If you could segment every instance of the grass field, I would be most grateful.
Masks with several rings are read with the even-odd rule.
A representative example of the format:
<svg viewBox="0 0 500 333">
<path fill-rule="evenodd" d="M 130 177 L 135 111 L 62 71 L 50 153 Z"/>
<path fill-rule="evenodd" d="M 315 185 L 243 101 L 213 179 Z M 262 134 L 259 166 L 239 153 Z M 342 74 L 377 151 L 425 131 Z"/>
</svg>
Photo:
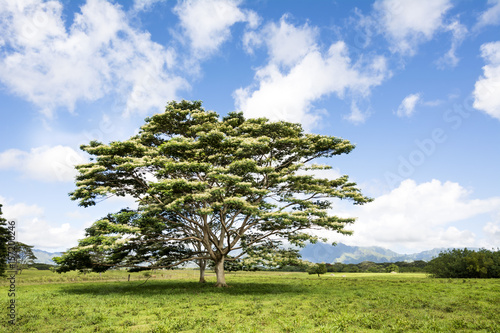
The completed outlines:
<svg viewBox="0 0 500 333">
<path fill-rule="evenodd" d="M 197 271 L 179 270 L 156 272 L 156 276 L 143 285 L 144 275 L 135 272 L 128 283 L 128 273 L 118 271 L 84 276 L 74 273 L 60 275 L 45 271 L 24 271 L 16 283 L 17 324 L 13 326 L 7 323 L 8 287 L 4 278 L 0 285 L 2 310 L 0 330 L 6 332 L 500 332 L 500 280 L 465 280 L 431 279 L 422 274 L 344 273 L 319 277 L 302 273 L 252 272 L 228 273 L 226 279 L 231 288 L 214 288 L 215 278 L 209 273 L 207 284 L 197 284 Z"/>
</svg>

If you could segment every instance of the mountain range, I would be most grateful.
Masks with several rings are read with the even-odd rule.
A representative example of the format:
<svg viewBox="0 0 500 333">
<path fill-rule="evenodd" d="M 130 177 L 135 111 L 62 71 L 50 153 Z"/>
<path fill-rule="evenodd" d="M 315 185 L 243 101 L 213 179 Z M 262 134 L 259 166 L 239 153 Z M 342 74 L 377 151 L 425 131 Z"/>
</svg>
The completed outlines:
<svg viewBox="0 0 500 333">
<path fill-rule="evenodd" d="M 435 257 L 441 252 L 448 249 L 444 248 L 437 248 L 427 251 L 411 254 L 400 254 L 390 250 L 380 247 L 372 247 L 350 246 L 340 243 L 334 246 L 330 244 L 318 242 L 314 244 L 307 244 L 300 252 L 302 259 L 317 263 L 333 263 L 356 264 L 365 261 L 370 261 L 378 263 L 388 262 L 407 261 L 409 262 L 419 260 L 429 261 Z M 37 249 L 33 249 L 33 253 L 37 258 L 36 263 L 54 264 L 52 258 L 63 254 L 60 252 L 49 252 Z"/>
<path fill-rule="evenodd" d="M 427 251 L 411 254 L 400 254 L 390 250 L 380 247 L 370 247 L 350 246 L 340 243 L 334 246 L 329 244 L 319 242 L 314 244 L 307 244 L 300 252 L 302 259 L 317 263 L 332 263 L 357 264 L 364 261 L 370 261 L 378 263 L 389 262 L 406 261 L 410 262 L 420 260 L 429 261 L 438 256 L 440 252 L 448 249 L 444 248 L 437 248 Z"/>
<path fill-rule="evenodd" d="M 49 252 L 41 250 L 36 249 L 32 249 L 33 254 L 37 257 L 37 260 L 34 260 L 35 263 L 41 263 L 54 265 L 55 264 L 52 260 L 53 257 L 61 256 L 63 252 Z"/>
</svg>

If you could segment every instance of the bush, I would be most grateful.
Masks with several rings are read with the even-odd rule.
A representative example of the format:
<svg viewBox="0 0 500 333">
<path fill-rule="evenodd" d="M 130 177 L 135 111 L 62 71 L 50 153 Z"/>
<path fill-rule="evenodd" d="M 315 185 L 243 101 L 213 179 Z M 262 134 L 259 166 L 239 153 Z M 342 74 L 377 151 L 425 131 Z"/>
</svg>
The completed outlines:
<svg viewBox="0 0 500 333">
<path fill-rule="evenodd" d="M 468 249 L 454 249 L 440 253 L 438 257 L 430 261 L 425 270 L 434 277 L 439 278 L 500 278 L 500 251 L 489 251 L 485 249 L 482 249 L 476 252 Z"/>
<path fill-rule="evenodd" d="M 388 273 L 395 272 L 399 272 L 399 268 L 396 264 L 392 264 L 390 265 L 386 268 L 386 272 Z"/>
<path fill-rule="evenodd" d="M 55 268 L 57 266 L 48 264 L 40 263 L 34 263 L 29 266 L 31 268 L 35 268 L 39 270 L 51 270 L 51 268 Z"/>
<path fill-rule="evenodd" d="M 298 266 L 286 265 L 288 266 L 284 266 L 279 269 L 277 269 L 278 271 L 289 272 L 304 272 L 307 270 L 302 266 Z"/>
<path fill-rule="evenodd" d="M 322 263 L 320 264 L 316 264 L 312 266 L 307 269 L 308 274 L 312 275 L 313 274 L 317 274 L 319 278 L 320 274 L 325 274 L 327 271 L 326 264 Z"/>
<path fill-rule="evenodd" d="M 345 265 L 341 263 L 334 263 L 333 265 L 331 264 L 326 264 L 328 273 L 329 272 L 342 272 L 343 269 Z"/>
<path fill-rule="evenodd" d="M 346 264 L 342 270 L 342 272 L 356 273 L 361 271 L 361 269 L 355 264 Z"/>
<path fill-rule="evenodd" d="M 379 273 L 383 272 L 383 269 L 379 267 L 375 266 L 368 268 L 367 272 L 374 273 Z"/>
</svg>

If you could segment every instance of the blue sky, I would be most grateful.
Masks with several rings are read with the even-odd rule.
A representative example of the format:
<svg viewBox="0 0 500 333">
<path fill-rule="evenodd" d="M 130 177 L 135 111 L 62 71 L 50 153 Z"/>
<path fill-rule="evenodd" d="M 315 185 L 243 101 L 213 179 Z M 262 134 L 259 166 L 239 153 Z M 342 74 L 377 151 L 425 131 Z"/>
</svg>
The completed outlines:
<svg viewBox="0 0 500 333">
<path fill-rule="evenodd" d="M 307 132 L 339 136 L 350 140 L 358 146 L 351 154 L 323 161 L 334 168 L 319 175 L 332 178 L 347 173 L 375 202 L 360 207 L 339 201 L 331 213 L 358 217 L 352 237 L 325 234 L 333 241 L 362 246 L 375 245 L 406 253 L 441 247 L 498 247 L 500 243 L 500 52 L 500 1 L 462 0 L 378 1 L 193 1 L 153 0 L 119 1 L 91 0 L 82 1 L 2 0 L 0 6 L 0 198 L 5 216 L 18 221 L 19 240 L 48 251 L 66 250 L 83 237 L 84 229 L 101 216 L 135 204 L 130 198 L 111 198 L 91 208 L 81 208 L 67 196 L 74 188 L 75 165 L 88 159 L 78 148 L 93 139 L 105 142 L 128 139 L 142 125 L 145 117 L 161 111 L 169 100 L 202 100 L 206 109 L 216 111 L 222 116 L 233 110 L 242 110 L 246 117 L 264 117 L 301 123 Z"/>
</svg>

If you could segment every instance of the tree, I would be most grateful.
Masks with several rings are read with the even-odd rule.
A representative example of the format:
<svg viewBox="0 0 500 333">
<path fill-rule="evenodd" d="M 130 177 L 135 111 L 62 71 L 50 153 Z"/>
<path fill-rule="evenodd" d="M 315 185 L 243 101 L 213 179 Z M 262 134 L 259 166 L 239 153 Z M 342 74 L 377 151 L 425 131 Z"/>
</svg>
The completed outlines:
<svg viewBox="0 0 500 333">
<path fill-rule="evenodd" d="M 250 249 L 246 252 L 245 256 L 235 258 L 233 259 L 229 254 L 225 261 L 224 266 L 225 270 L 230 271 L 239 271 L 237 270 L 254 271 L 260 269 L 281 269 L 287 266 L 298 266 L 296 267 L 308 266 L 309 262 L 307 263 L 300 259 L 301 256 L 298 249 L 284 249 L 277 246 L 273 247 L 257 246 Z"/>
<path fill-rule="evenodd" d="M 343 267 L 342 272 L 346 272 L 355 273 L 360 272 L 360 268 L 355 264 L 347 264 Z"/>
<path fill-rule="evenodd" d="M 23 269 L 27 268 L 35 262 L 33 261 L 37 259 L 37 257 L 33 254 L 32 250 L 34 246 L 27 245 L 21 242 L 15 242 L 15 251 L 17 259 L 17 264 L 18 272 L 21 273 Z"/>
<path fill-rule="evenodd" d="M 330 272 L 342 272 L 346 265 L 339 262 L 337 262 L 330 266 L 327 265 L 327 271 Z"/>
<path fill-rule="evenodd" d="M 7 220 L 2 217 L 2 204 L 0 204 L 0 275 L 4 275 L 8 258 L 16 261 L 17 263 L 16 268 L 19 273 L 33 263 L 37 258 L 32 251 L 33 246 L 30 246 L 20 242 L 16 242 L 9 229 L 13 227 L 7 227 Z"/>
<path fill-rule="evenodd" d="M 208 263 L 208 259 L 196 259 L 194 261 L 199 268 L 199 273 L 200 271 L 199 277 L 199 281 L 200 283 L 204 283 L 206 282 L 205 277 L 205 271 Z M 203 253 L 203 247 L 201 243 L 195 240 L 191 241 L 193 247 L 197 253 Z"/>
<path fill-rule="evenodd" d="M 11 234 L 7 227 L 7 220 L 3 218 L 2 217 L 2 204 L 0 204 L 0 276 L 3 276 L 5 273 L 8 255 L 8 249 L 7 245 L 9 241 L 11 238 Z"/>
<path fill-rule="evenodd" d="M 315 264 L 311 266 L 307 269 L 308 274 L 312 275 L 313 274 L 317 274 L 319 278 L 320 276 L 320 274 L 325 274 L 327 271 L 326 264 L 324 263 L 320 263 L 322 264 Z"/>
<path fill-rule="evenodd" d="M 81 206 L 88 207 L 110 196 L 131 196 L 137 200 L 140 211 L 162 220 L 166 235 L 161 237 L 164 242 L 182 244 L 199 243 L 202 251 L 193 251 L 191 258 L 182 258 L 169 266 L 192 260 L 214 260 L 218 286 L 226 286 L 223 261 L 237 259 L 256 246 L 273 246 L 285 240 L 294 245 L 304 246 L 305 241 L 317 241 L 311 230 L 330 230 L 345 234 L 352 233 L 344 227 L 354 222 L 355 218 L 343 218 L 327 214 L 334 198 L 353 200 L 354 205 L 370 202 L 345 175 L 334 180 L 317 178 L 306 170 L 331 169 L 331 165 L 309 165 L 312 160 L 350 153 L 355 147 L 349 141 L 337 137 L 303 133 L 302 125 L 286 122 L 270 122 L 267 118 L 245 119 L 241 112 L 232 112 L 220 121 L 217 113 L 204 110 L 199 101 L 169 102 L 164 112 L 146 119 L 138 134 L 125 141 L 106 144 L 94 141 L 82 146 L 82 150 L 93 156 L 90 162 L 76 166 L 79 173 L 76 179 L 76 188 L 70 195 L 73 200 L 78 200 Z M 111 248 L 129 243 L 125 235 L 128 231 L 120 231 L 103 235 Z M 242 253 L 228 260 L 229 252 L 240 249 Z M 88 244 L 101 244 L 91 239 Z M 150 235 L 143 235 L 144 242 Z"/>
<path fill-rule="evenodd" d="M 395 272 L 399 272 L 399 267 L 395 264 L 391 264 L 387 267 L 386 268 L 386 272 L 388 273 Z"/>
<path fill-rule="evenodd" d="M 470 250 L 466 249 L 454 249 L 442 252 L 428 263 L 425 270 L 433 277 L 440 278 L 500 278 L 500 251 L 491 251 L 484 249 L 477 251 Z"/>
<path fill-rule="evenodd" d="M 263 267 L 270 269 L 271 268 L 275 268 L 280 269 L 286 266 L 302 266 L 304 264 L 298 249 L 287 249 L 281 248 L 279 242 L 272 244 L 268 244 L 252 247 L 247 249 L 245 256 L 241 258 L 242 269 L 248 270 L 252 270 L 252 268 Z"/>
<path fill-rule="evenodd" d="M 364 261 L 362 262 L 357 264 L 357 266 L 362 272 L 367 271 L 371 269 L 375 268 L 377 264 L 371 261 Z"/>
<path fill-rule="evenodd" d="M 117 213 L 109 214 L 103 218 L 98 220 L 90 227 L 86 229 L 86 237 L 80 241 L 78 246 L 65 253 L 60 257 L 52 258 L 58 265 L 57 272 L 62 273 L 72 270 L 102 272 L 114 267 L 129 267 L 132 271 L 147 270 L 170 265 L 175 262 L 193 256 L 193 250 L 182 244 L 168 240 L 168 237 L 178 237 L 174 230 L 167 230 L 160 216 L 151 215 L 146 212 L 138 212 L 137 210 L 123 209 Z M 170 216 L 170 220 L 174 220 L 177 216 Z"/>
</svg>

